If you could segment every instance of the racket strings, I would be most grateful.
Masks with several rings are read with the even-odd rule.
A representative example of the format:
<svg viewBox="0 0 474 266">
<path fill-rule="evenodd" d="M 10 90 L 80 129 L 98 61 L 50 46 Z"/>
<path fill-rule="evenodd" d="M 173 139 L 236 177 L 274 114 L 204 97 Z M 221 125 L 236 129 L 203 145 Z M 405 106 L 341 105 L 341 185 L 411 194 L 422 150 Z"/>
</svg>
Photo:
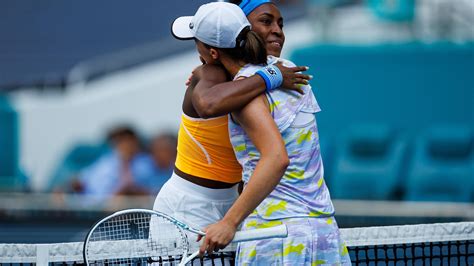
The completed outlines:
<svg viewBox="0 0 474 266">
<path fill-rule="evenodd" d="M 160 216 L 147 213 L 129 213 L 116 216 L 98 225 L 90 235 L 88 244 L 86 244 L 86 249 L 89 265 L 137 265 L 158 262 L 172 261 L 184 254 L 188 253 L 188 243 L 186 235 L 180 228 L 169 220 Z"/>
</svg>

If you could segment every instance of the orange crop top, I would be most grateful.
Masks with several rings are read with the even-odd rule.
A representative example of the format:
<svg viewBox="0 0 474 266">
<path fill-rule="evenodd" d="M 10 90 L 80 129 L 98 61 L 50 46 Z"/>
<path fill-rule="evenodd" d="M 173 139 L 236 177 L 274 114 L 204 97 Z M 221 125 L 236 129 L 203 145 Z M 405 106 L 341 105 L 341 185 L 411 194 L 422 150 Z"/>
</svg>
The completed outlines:
<svg viewBox="0 0 474 266">
<path fill-rule="evenodd" d="M 178 141 L 176 167 L 183 172 L 198 177 L 228 183 L 237 183 L 241 181 L 242 169 L 236 158 L 229 138 L 228 125 L 228 115 L 209 119 L 193 118 L 183 114 L 178 135 Z"/>
</svg>

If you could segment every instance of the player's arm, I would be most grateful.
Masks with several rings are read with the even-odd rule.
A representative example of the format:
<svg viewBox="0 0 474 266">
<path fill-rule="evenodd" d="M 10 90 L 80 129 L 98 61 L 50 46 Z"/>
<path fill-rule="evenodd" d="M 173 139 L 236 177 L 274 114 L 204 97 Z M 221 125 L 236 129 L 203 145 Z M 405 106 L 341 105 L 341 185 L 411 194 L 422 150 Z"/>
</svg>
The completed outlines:
<svg viewBox="0 0 474 266">
<path fill-rule="evenodd" d="M 240 196 L 226 214 L 222 220 L 206 228 L 206 236 L 200 250 L 203 253 L 205 249 L 209 252 L 217 250 L 226 246 L 232 239 L 238 226 L 273 190 L 277 186 L 289 163 L 289 161 L 284 142 L 278 129 L 269 111 L 264 94 L 251 102 L 240 111 L 233 114 L 250 138 L 260 153 L 261 157 L 248 183 Z"/>
<path fill-rule="evenodd" d="M 202 83 L 195 87 L 193 91 L 192 99 L 194 107 L 200 117 L 204 118 L 220 116 L 240 109 L 266 90 L 268 86 L 263 78 L 257 74 L 250 77 L 234 81 L 228 81 L 220 84 Z M 301 73 L 309 68 L 300 66 L 290 67 L 286 67 L 279 63 L 275 64 L 280 70 L 283 77 L 283 82 L 281 87 L 286 89 L 295 90 L 301 93 L 303 92 L 300 88 L 301 84 L 307 84 L 312 77 Z M 195 70 L 194 75 L 198 75 L 198 79 L 214 79 L 215 68 L 222 68 L 213 65 L 209 67 L 201 67 Z"/>
</svg>

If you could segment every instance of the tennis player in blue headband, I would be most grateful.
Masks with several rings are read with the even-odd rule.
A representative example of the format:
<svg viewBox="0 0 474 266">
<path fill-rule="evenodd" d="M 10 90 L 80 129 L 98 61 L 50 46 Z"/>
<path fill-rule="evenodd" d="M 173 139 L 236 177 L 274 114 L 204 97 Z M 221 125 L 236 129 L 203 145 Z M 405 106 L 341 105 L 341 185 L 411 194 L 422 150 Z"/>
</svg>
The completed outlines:
<svg viewBox="0 0 474 266">
<path fill-rule="evenodd" d="M 302 73 L 307 67 L 285 66 L 281 64 L 267 65 L 266 48 L 264 43 L 255 33 L 250 31 L 249 23 L 244 13 L 236 4 L 213 2 L 202 7 L 198 21 L 189 21 L 189 17 L 180 17 L 172 23 L 172 34 L 179 39 L 194 38 L 205 42 L 199 44 L 199 48 L 205 51 L 213 50 L 213 57 L 219 52 L 218 58 L 221 62 L 224 54 L 253 55 L 262 60 L 257 62 L 248 60 L 258 64 L 261 71 L 248 78 L 233 81 L 222 65 L 211 64 L 217 60 L 205 53 L 200 58 L 203 64 L 195 69 L 183 97 L 182 112 L 177 149 L 178 154 L 173 175 L 162 188 L 156 198 L 153 208 L 158 211 L 172 215 L 197 228 L 202 228 L 223 218 L 238 196 L 238 185 L 241 180 L 242 169 L 234 154 L 229 135 L 227 114 L 242 108 L 262 94 L 274 90 L 284 90 L 288 93 L 302 94 L 301 84 L 307 84 L 310 77 Z M 248 44 L 254 43 L 258 38 L 259 48 L 257 53 L 241 50 Z M 238 24 L 239 28 L 234 31 L 224 30 L 237 17 L 242 24 Z M 208 33 L 215 25 L 220 25 L 222 29 Z M 224 10 L 210 8 L 217 5 L 228 7 Z M 189 35 L 191 29 L 195 34 Z M 231 10 L 230 14 L 224 12 Z"/>
</svg>

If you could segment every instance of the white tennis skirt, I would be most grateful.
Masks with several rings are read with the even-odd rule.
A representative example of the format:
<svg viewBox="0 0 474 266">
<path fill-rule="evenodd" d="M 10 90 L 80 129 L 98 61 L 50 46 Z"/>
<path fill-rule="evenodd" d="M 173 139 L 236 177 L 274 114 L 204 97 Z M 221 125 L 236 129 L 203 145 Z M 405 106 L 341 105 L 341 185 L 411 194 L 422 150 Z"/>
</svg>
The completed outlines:
<svg viewBox="0 0 474 266">
<path fill-rule="evenodd" d="M 154 204 L 153 209 L 170 215 L 177 219 L 182 221 L 189 225 L 198 229 L 202 229 L 208 225 L 214 223 L 222 218 L 238 197 L 238 185 L 224 189 L 211 189 L 197 185 L 182 178 L 173 173 L 170 179 L 164 185 L 156 197 Z"/>
</svg>

